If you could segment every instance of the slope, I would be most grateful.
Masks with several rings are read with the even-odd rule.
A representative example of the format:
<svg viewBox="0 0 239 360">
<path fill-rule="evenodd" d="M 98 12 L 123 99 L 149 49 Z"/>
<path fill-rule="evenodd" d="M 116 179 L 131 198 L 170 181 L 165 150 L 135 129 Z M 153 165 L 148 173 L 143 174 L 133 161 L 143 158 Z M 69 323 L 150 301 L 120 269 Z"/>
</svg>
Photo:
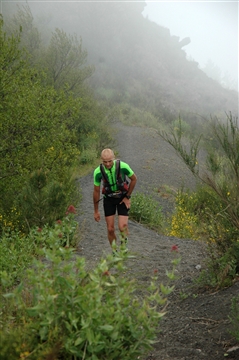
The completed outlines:
<svg viewBox="0 0 239 360">
<path fill-rule="evenodd" d="M 204 244 L 188 239 L 182 239 L 164 236 L 131 221 L 129 225 L 130 235 L 129 250 L 136 257 L 128 261 L 128 270 L 131 276 L 136 278 L 139 284 L 147 286 L 154 269 L 158 269 L 159 281 L 166 281 L 165 270 L 171 268 L 172 255 L 170 251 L 172 245 L 178 245 L 182 260 L 178 268 L 178 278 L 174 293 L 170 296 L 166 314 L 159 326 L 161 331 L 158 335 L 158 341 L 152 353 L 142 360 L 197 360 L 202 359 L 219 360 L 224 358 L 224 353 L 228 354 L 227 359 L 237 359 L 239 355 L 239 349 L 229 332 L 230 324 L 228 317 L 231 307 L 231 299 L 239 293 L 239 281 L 227 289 L 213 293 L 196 291 L 193 281 L 199 274 L 196 265 L 205 266 L 206 250 Z M 143 128 L 126 126 L 115 122 L 114 127 L 116 143 L 115 149 L 121 159 L 127 161 L 131 165 L 138 177 L 138 183 L 135 191 L 143 191 L 154 196 L 156 187 L 162 189 L 166 184 L 174 190 L 183 185 L 192 189 L 195 185 L 195 181 L 171 148 L 158 137 L 153 130 Z M 80 254 L 86 258 L 87 266 L 92 267 L 101 256 L 111 251 L 107 240 L 105 223 L 102 208 L 100 209 L 102 218 L 100 223 L 96 223 L 93 218 L 93 209 L 92 198 L 93 182 L 92 173 L 80 180 L 83 198 L 79 220 L 82 237 L 80 244 Z M 167 212 L 172 210 L 172 205 L 169 198 L 162 197 L 160 201 L 164 211 Z"/>
<path fill-rule="evenodd" d="M 82 38 L 83 46 L 88 51 L 88 62 L 95 67 L 95 72 L 91 79 L 90 83 L 99 99 L 105 101 L 111 105 L 119 104 L 123 105 L 127 104 L 151 113 L 160 121 L 171 121 L 180 113 L 196 122 L 200 116 L 220 115 L 230 111 L 238 116 L 238 92 L 225 89 L 200 70 L 197 62 L 187 60 L 184 48 L 188 42 L 179 41 L 179 37 L 170 35 L 170 30 L 142 17 L 145 2 L 111 1 L 90 1 L 76 2 L 67 1 L 61 2 L 56 1 L 48 2 L 28 2 L 34 16 L 38 22 L 39 28 L 45 41 L 49 42 L 51 35 L 51 31 L 57 28 L 63 29 L 67 34 L 75 34 Z M 5 3 L 4 8 L 6 14 L 8 8 L 16 5 Z"/>
</svg>

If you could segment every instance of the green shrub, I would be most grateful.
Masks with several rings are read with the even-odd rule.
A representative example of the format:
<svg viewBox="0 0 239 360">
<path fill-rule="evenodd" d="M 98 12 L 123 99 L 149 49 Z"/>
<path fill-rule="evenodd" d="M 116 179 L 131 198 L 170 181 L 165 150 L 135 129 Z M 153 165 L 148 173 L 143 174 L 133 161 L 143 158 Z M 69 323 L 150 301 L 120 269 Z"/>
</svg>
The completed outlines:
<svg viewBox="0 0 239 360">
<path fill-rule="evenodd" d="M 179 194 L 176 213 L 172 219 L 171 234 L 178 236 L 185 236 L 185 234 L 192 238 L 197 238 L 198 235 L 206 240 L 208 244 L 210 252 L 210 261 L 208 274 L 204 273 L 213 286 L 221 287 L 232 283 L 232 278 L 236 276 L 239 266 L 238 242 L 239 236 L 239 174 L 238 170 L 239 160 L 239 132 L 238 119 L 229 114 L 224 122 L 217 118 L 213 119 L 209 122 L 210 132 L 210 144 L 207 144 L 204 150 L 207 154 L 206 161 L 202 162 L 199 152 L 199 147 L 201 136 L 195 139 L 193 136 L 188 140 L 183 139 L 184 132 L 182 121 L 179 121 L 179 126 L 175 129 L 171 128 L 170 134 L 163 132 L 159 133 L 165 141 L 172 145 L 195 177 L 203 184 L 194 194 Z M 190 228 L 186 228 L 189 224 Z"/>
<path fill-rule="evenodd" d="M 173 121 L 172 126 L 174 130 L 175 131 L 179 131 L 179 128 L 181 132 L 182 130 L 182 134 L 184 134 L 189 135 L 190 133 L 191 128 L 189 124 L 185 121 L 179 117 L 179 118 Z"/>
<path fill-rule="evenodd" d="M 118 253 L 118 257 L 109 257 L 101 260 L 97 266 L 90 272 L 86 271 L 84 258 L 75 256 L 72 250 L 60 247 L 52 250 L 43 250 L 44 262 L 35 260 L 33 267 L 27 271 L 25 280 L 11 292 L 4 295 L 5 299 L 2 328 L 3 337 L 7 341 L 1 342 L 0 349 L 3 360 L 8 359 L 11 352 L 11 360 L 18 359 L 28 355 L 33 360 L 48 358 L 53 354 L 58 358 L 70 359 L 109 360 L 127 359 L 132 360 L 149 350 L 156 339 L 159 321 L 164 314 L 159 308 L 165 306 L 168 294 L 172 291 L 173 287 L 157 285 L 157 274 L 153 274 L 151 283 L 143 298 L 137 296 L 137 284 L 134 280 L 130 280 L 127 275 L 127 270 L 124 265 L 124 258 L 128 256 L 123 253 Z M 168 273 L 169 280 L 174 277 L 174 269 L 178 262 L 174 257 L 172 273 Z M 14 347 L 10 341 L 6 339 L 14 339 Z"/>
<path fill-rule="evenodd" d="M 157 201 L 151 196 L 142 193 L 136 192 L 135 192 L 132 198 L 131 206 L 130 211 L 130 218 L 136 221 L 156 230 L 158 230 L 162 228 L 163 224 L 163 218 L 162 209 L 159 205 Z"/>
<path fill-rule="evenodd" d="M 25 359 L 29 354 L 29 352 L 27 349 L 27 345 L 24 341 L 24 338 L 22 334 L 23 328 L 16 328 L 18 329 L 13 329 L 12 328 L 10 332 L 1 332 L 1 359 L 13 359 L 13 360 L 21 358 Z M 29 337 L 32 334 L 28 334 Z"/>
<path fill-rule="evenodd" d="M 184 192 L 180 190 L 177 194 L 175 201 L 175 210 L 172 216 L 170 226 L 168 227 L 167 234 L 169 236 L 173 236 L 181 238 L 190 238 L 196 240 L 198 239 L 197 229 L 198 227 L 198 219 L 194 211 L 194 208 L 196 205 L 197 198 L 195 193 Z"/>
<path fill-rule="evenodd" d="M 28 235 L 24 235 L 19 232 L 10 231 L 4 233 L 0 240 L 0 269 L 1 284 L 3 288 L 13 285 L 22 280 L 25 270 L 32 265 L 33 258 L 39 256 L 39 249 L 44 248 L 50 249 L 57 247 L 57 248 L 67 246 L 67 247 L 76 245 L 76 235 L 78 224 L 74 219 L 75 209 L 73 205 L 70 205 L 65 216 L 62 220 L 57 220 L 53 226 L 46 225 L 41 228 L 40 227 L 31 229 Z"/>
<path fill-rule="evenodd" d="M 92 164 L 95 160 L 97 157 L 97 153 L 95 149 L 85 149 L 87 150 L 83 150 L 80 156 L 80 161 L 79 161 L 81 165 L 90 164 Z"/>
<path fill-rule="evenodd" d="M 183 238 L 190 238 L 196 240 L 201 239 L 208 243 L 208 249 L 207 270 L 202 271 L 199 279 L 204 285 L 216 287 L 222 287 L 231 285 L 239 269 L 239 243 L 237 240 L 239 237 L 239 232 L 233 225 L 228 217 L 224 215 L 224 204 L 221 198 L 211 189 L 204 185 L 199 185 L 196 192 L 184 192 L 180 190 L 176 197 L 176 208 L 171 220 L 171 224 L 168 230 L 168 235 Z"/>
<path fill-rule="evenodd" d="M 58 219 L 64 216 L 69 200 L 69 193 L 73 184 L 69 182 L 62 185 L 61 183 L 54 181 L 49 181 L 48 174 L 40 170 L 31 174 L 31 176 L 28 183 L 22 190 L 19 197 L 19 206 L 20 212 L 24 217 L 25 221 L 30 229 L 35 226 L 42 227 L 46 224 L 52 225 Z"/>
<path fill-rule="evenodd" d="M 239 259 L 238 255 L 239 249 L 239 243 L 238 241 L 237 250 L 235 245 L 226 252 L 223 256 L 219 256 L 214 248 L 212 251 L 212 245 L 210 246 L 210 250 L 206 264 L 208 268 L 202 271 L 199 277 L 196 281 L 201 285 L 213 287 L 217 289 L 227 287 L 232 285 L 235 278 L 238 273 L 238 269 Z"/>
<path fill-rule="evenodd" d="M 16 232 L 12 232 L 10 233 L 6 233 L 1 237 L 0 242 L 0 254 L 1 252 L 0 261 L 0 271 L 1 283 L 3 287 L 7 286 L 11 283 L 14 284 L 22 276 L 25 269 L 31 265 L 33 256 L 36 255 L 37 247 L 36 243 L 31 236 L 21 236 L 21 234 Z M 9 279 L 6 283 L 6 276 Z"/>
<path fill-rule="evenodd" d="M 157 128 L 158 124 L 157 118 L 150 112 L 143 110 L 133 106 L 128 103 L 123 103 L 117 107 L 119 120 L 123 123 L 129 125 L 146 126 L 148 127 Z"/>
<path fill-rule="evenodd" d="M 235 228 L 230 219 L 224 213 L 225 206 L 222 200 L 212 189 L 205 185 L 198 185 L 196 192 L 179 190 L 175 199 L 175 211 L 171 219 L 171 225 L 168 230 L 168 235 L 183 238 L 188 238 L 195 239 L 204 238 L 209 243 L 216 243 L 218 250 L 223 254 L 239 236 L 239 232 Z"/>
</svg>

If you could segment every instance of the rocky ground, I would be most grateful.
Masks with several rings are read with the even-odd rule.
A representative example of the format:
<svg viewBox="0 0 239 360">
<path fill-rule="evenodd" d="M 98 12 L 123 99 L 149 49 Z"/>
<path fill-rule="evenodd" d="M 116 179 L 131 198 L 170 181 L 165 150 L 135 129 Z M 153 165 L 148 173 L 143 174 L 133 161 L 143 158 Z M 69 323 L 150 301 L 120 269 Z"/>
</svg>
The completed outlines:
<svg viewBox="0 0 239 360">
<path fill-rule="evenodd" d="M 139 224 L 129 220 L 129 252 L 134 255 L 133 259 L 128 260 L 128 269 L 140 284 L 147 284 L 155 269 L 158 270 L 160 281 L 166 281 L 165 273 L 166 269 L 171 269 L 172 254 L 171 249 L 172 245 L 178 245 L 181 261 L 177 269 L 178 279 L 175 284 L 175 291 L 170 295 L 167 313 L 160 323 L 160 332 L 158 336 L 158 341 L 155 345 L 153 351 L 141 360 L 194 360 L 205 359 L 209 360 L 232 359 L 239 359 L 239 346 L 229 332 L 230 322 L 228 317 L 231 307 L 231 301 L 239 292 L 239 280 L 230 288 L 219 291 L 199 291 L 195 288 L 194 279 L 199 276 L 199 271 L 205 267 L 206 250 L 204 244 L 197 241 L 164 236 L 146 228 Z M 157 195 L 165 214 L 170 213 L 174 207 L 168 192 L 164 189 L 169 188 L 173 191 L 180 187 L 193 188 L 195 184 L 195 180 L 182 161 L 178 158 L 173 149 L 158 136 L 154 130 L 143 128 L 126 126 L 119 123 L 114 123 L 114 134 L 116 143 L 114 148 L 117 152 L 117 156 L 131 165 L 138 178 L 136 189 L 150 195 Z M 92 173 L 79 180 L 83 197 L 79 218 L 81 237 L 79 248 L 81 255 L 86 258 L 88 266 L 93 266 L 102 255 L 110 252 L 111 250 L 107 240 L 106 229 L 103 213 L 102 202 L 100 208 L 102 219 L 99 224 L 94 221 L 92 200 L 93 180 Z"/>
</svg>

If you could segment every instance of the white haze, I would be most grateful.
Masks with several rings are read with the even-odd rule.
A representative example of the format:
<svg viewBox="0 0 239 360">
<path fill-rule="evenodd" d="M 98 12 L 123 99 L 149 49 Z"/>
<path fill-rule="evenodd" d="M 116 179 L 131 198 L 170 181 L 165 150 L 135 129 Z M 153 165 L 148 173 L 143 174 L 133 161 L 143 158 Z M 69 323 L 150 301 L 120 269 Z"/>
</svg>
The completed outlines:
<svg viewBox="0 0 239 360">
<path fill-rule="evenodd" d="M 188 60 L 194 60 L 199 64 L 199 68 L 204 69 L 209 60 L 216 70 L 216 75 L 220 78 L 214 78 L 226 87 L 238 90 L 238 19 L 239 15 L 238 10 L 238 0 L 234 1 L 202 1 L 192 0 L 184 1 L 176 0 L 172 1 L 148 0 L 142 13 L 143 16 L 156 23 L 169 29 L 171 35 L 177 36 L 181 40 L 187 37 L 191 38 L 191 42 L 183 48 L 187 55 Z M 39 8 L 38 16 L 44 8 L 44 3 L 48 3 L 48 0 L 11 0 L 9 1 L 3 0 L 0 5 L 2 11 L 4 8 L 4 3 L 11 3 L 14 5 L 24 5 L 33 3 L 35 8 Z M 49 4 L 53 2 L 61 4 L 72 5 L 72 3 L 83 3 L 88 1 L 86 0 L 49 0 Z M 129 0 L 130 2 L 145 2 L 141 0 Z M 101 2 L 101 0 L 88 0 L 90 2 Z M 102 0 L 105 3 L 114 1 L 112 0 Z M 121 0 L 115 0 L 116 2 L 120 2 Z"/>
<path fill-rule="evenodd" d="M 210 61 L 219 71 L 221 78 L 225 77 L 230 84 L 231 88 L 238 89 L 238 19 L 239 15 L 238 10 L 238 1 L 197 1 L 193 0 L 189 1 L 152 1 L 148 0 L 143 12 L 143 16 L 170 30 L 170 34 L 178 36 L 181 40 L 186 37 L 190 37 L 191 43 L 183 48 L 186 53 L 188 58 L 198 62 L 201 69 Z"/>
</svg>

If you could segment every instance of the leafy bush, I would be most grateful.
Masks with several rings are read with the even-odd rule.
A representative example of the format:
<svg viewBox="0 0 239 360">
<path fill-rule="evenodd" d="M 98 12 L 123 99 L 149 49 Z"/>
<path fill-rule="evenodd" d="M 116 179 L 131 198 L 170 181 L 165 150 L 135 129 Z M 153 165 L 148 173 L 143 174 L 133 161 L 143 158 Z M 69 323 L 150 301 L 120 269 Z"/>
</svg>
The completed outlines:
<svg viewBox="0 0 239 360">
<path fill-rule="evenodd" d="M 197 232 L 198 224 L 198 219 L 195 213 L 193 208 L 195 205 L 195 201 L 196 200 L 195 194 L 191 194 L 187 192 L 179 191 L 176 197 L 175 202 L 175 211 L 171 219 L 171 223 L 167 231 L 167 236 L 173 236 L 181 238 L 189 238 L 197 240 L 198 238 Z"/>
<path fill-rule="evenodd" d="M 156 128 L 158 124 L 158 122 L 155 116 L 150 112 L 143 110 L 142 110 L 137 107 L 132 106 L 130 103 L 124 103 L 115 108 L 119 109 L 118 110 L 118 116 L 120 120 L 121 121 L 125 124 L 129 125 L 146 126 Z"/>
<path fill-rule="evenodd" d="M 208 258 L 206 262 L 207 268 L 201 272 L 199 277 L 196 282 L 205 286 L 209 286 L 218 289 L 230 286 L 233 284 L 234 280 L 237 275 L 239 271 L 238 263 L 239 261 L 239 242 L 232 246 L 224 255 L 219 255 L 214 248 L 213 250 L 211 244 L 209 248 Z"/>
<path fill-rule="evenodd" d="M 162 213 L 161 208 L 156 200 L 154 200 L 152 196 L 146 195 L 142 193 L 137 192 L 133 194 L 130 211 L 130 218 L 151 228 L 156 229 L 161 229 L 163 225 L 163 217 Z"/>
<path fill-rule="evenodd" d="M 138 359 L 139 355 L 150 349 L 156 338 L 159 321 L 164 314 L 163 310 L 159 311 L 158 306 L 162 307 L 166 306 L 167 296 L 174 288 L 157 284 L 157 273 L 153 274 L 151 283 L 142 300 L 137 295 L 137 285 L 135 281 L 128 278 L 124 263 L 125 253 L 118 253 L 118 257 L 109 257 L 101 260 L 94 270 L 87 272 L 85 268 L 85 259 L 74 255 L 71 249 L 65 249 L 59 247 L 51 250 L 43 249 L 44 262 L 35 260 L 32 268 L 26 272 L 26 279 L 12 291 L 4 295 L 4 313 L 2 327 L 2 341 L 0 347 L 2 360 L 9 359 L 9 353 L 12 360 L 30 356 L 32 360 L 37 360 L 41 358 L 49 358 L 53 353 L 56 358 L 73 359 L 87 359 L 98 360 Z M 174 278 L 174 271 L 179 259 L 172 259 L 173 269 L 168 275 L 169 279 Z M 112 267 L 116 270 L 111 272 Z"/>
<path fill-rule="evenodd" d="M 173 146 L 195 177 L 203 184 L 194 194 L 185 194 L 179 193 L 177 200 L 177 209 L 172 221 L 171 234 L 179 236 L 185 236 L 185 234 L 192 238 L 197 238 L 198 235 L 202 237 L 207 241 L 210 252 L 209 274 L 203 273 L 213 286 L 226 286 L 231 283 L 238 271 L 239 267 L 239 253 L 238 249 L 239 229 L 239 154 L 239 134 L 238 119 L 229 114 L 225 123 L 221 122 L 216 118 L 210 123 L 211 129 L 210 134 L 214 137 L 211 146 L 207 146 L 207 151 L 208 155 L 205 164 L 199 166 L 199 144 L 202 137 L 193 140 L 185 146 L 182 138 L 183 134 L 182 121 L 179 121 L 179 126 L 176 130 L 172 129 L 170 134 L 163 132 L 159 133 L 167 142 Z"/>
<path fill-rule="evenodd" d="M 68 208 L 66 215 L 62 220 L 57 220 L 53 226 L 46 225 L 41 228 L 40 227 L 31 229 L 28 235 L 23 235 L 22 233 L 10 230 L 5 232 L 1 238 L 0 245 L 0 251 L 1 255 L 0 260 L 0 266 L 1 284 L 3 288 L 13 285 L 22 280 L 26 269 L 31 266 L 34 258 L 39 256 L 39 249 L 44 248 L 51 249 L 57 247 L 57 248 L 66 246 L 67 247 L 76 245 L 76 233 L 78 225 L 74 218 L 75 210 L 74 206 L 70 205 Z"/>
<path fill-rule="evenodd" d="M 0 269 L 1 283 L 3 287 L 8 286 L 15 283 L 22 276 L 25 269 L 31 265 L 33 257 L 37 251 L 37 245 L 31 236 L 21 236 L 21 234 L 12 231 L 11 233 L 6 233 L 1 237 L 0 244 L 0 254 L 1 252 L 0 261 Z"/>
<path fill-rule="evenodd" d="M 179 190 L 175 199 L 175 212 L 172 217 L 171 221 L 171 225 L 168 231 L 168 235 L 184 238 L 188 237 L 196 240 L 203 237 L 209 243 L 217 243 L 219 249 L 222 255 L 237 238 L 238 233 L 228 217 L 224 216 L 224 204 L 222 200 L 212 189 L 205 185 L 199 184 L 195 192 Z"/>
<path fill-rule="evenodd" d="M 171 225 L 168 230 L 168 235 L 183 238 L 190 238 L 196 240 L 201 239 L 206 241 L 208 245 L 208 253 L 207 270 L 202 271 L 198 280 L 205 285 L 221 288 L 221 287 L 230 286 L 239 270 L 239 243 L 237 240 L 239 237 L 239 232 L 232 225 L 228 217 L 223 216 L 224 210 L 224 204 L 220 197 L 211 189 L 204 185 L 199 185 L 196 192 L 187 192 L 179 191 L 176 197 L 176 209 L 171 220 Z"/>
<path fill-rule="evenodd" d="M 80 164 L 84 165 L 87 164 L 92 164 L 97 157 L 97 151 L 94 149 L 85 149 L 87 150 L 83 150 L 80 156 Z"/>
</svg>

